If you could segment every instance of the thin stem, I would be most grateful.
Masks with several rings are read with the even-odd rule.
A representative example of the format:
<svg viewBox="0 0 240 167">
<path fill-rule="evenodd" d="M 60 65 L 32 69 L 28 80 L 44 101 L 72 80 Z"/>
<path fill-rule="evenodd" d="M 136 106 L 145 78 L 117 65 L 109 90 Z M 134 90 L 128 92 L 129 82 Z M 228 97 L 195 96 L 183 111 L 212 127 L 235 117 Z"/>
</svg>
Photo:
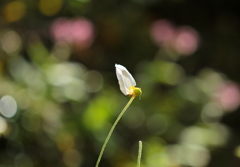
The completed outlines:
<svg viewBox="0 0 240 167">
<path fill-rule="evenodd" d="M 98 167 L 102 156 L 105 148 L 108 142 L 115 127 L 121 118 L 122 116 L 125 112 L 132 102 L 134 100 L 135 96 L 132 96 L 128 103 L 126 105 L 121 112 L 114 123 L 109 132 L 107 138 L 106 138 L 101 150 L 97 161 L 95 167 Z"/>
<path fill-rule="evenodd" d="M 139 141 L 139 147 L 138 154 L 137 163 L 137 167 L 140 167 L 141 160 L 142 150 L 142 143 L 143 142 Z"/>
</svg>

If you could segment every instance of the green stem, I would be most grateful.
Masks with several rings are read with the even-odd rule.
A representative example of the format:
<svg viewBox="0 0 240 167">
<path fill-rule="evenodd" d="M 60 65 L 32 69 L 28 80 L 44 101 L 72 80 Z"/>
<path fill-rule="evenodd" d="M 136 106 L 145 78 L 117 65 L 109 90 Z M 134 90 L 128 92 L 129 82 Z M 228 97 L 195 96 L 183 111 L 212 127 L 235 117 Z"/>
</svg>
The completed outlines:
<svg viewBox="0 0 240 167">
<path fill-rule="evenodd" d="M 114 123 L 110 130 L 106 139 L 105 140 L 105 141 L 103 145 L 97 161 L 95 167 L 98 167 L 102 156 L 105 148 L 108 142 L 115 127 L 125 112 L 132 102 L 134 100 L 135 96 L 132 96 L 128 103 L 126 105 L 121 112 Z"/>
<path fill-rule="evenodd" d="M 141 160 L 142 150 L 142 143 L 143 142 L 139 141 L 139 147 L 138 154 L 137 163 L 137 167 L 140 167 Z"/>
</svg>

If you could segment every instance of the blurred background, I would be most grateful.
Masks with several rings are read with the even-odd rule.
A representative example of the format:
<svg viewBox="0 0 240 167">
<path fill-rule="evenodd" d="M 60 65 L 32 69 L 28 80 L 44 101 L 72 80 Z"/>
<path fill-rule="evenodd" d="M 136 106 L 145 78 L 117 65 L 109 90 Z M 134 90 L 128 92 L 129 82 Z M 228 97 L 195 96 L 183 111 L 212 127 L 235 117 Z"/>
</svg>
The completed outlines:
<svg viewBox="0 0 240 167">
<path fill-rule="evenodd" d="M 107 146 L 100 166 L 111 167 L 135 167 L 139 140 L 143 141 L 143 148 L 142 167 L 240 167 L 240 109 L 239 68 L 240 62 L 240 13 L 236 1 L 214 0 L 205 1 L 183 0 L 72 0 L 0 0 L 0 167 L 94 167 L 103 143 L 112 124 L 129 99 L 120 91 L 115 72 L 115 63 L 123 65 L 131 72 L 143 93 L 141 99 L 136 98 L 117 126 Z"/>
</svg>

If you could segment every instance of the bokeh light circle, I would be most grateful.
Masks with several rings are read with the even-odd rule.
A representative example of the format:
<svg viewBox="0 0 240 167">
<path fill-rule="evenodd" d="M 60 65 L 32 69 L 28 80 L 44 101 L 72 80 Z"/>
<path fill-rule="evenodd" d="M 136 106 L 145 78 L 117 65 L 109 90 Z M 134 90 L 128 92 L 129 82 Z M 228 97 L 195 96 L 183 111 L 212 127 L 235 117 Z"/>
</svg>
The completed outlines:
<svg viewBox="0 0 240 167">
<path fill-rule="evenodd" d="M 85 75 L 85 81 L 86 81 L 84 86 L 86 91 L 90 93 L 98 92 L 102 87 L 103 85 L 103 78 L 101 74 L 99 72 L 92 70 L 93 71 L 88 71 Z"/>
<path fill-rule="evenodd" d="M 8 32 L 4 34 L 1 41 L 3 50 L 10 55 L 15 54 L 19 51 L 20 51 L 20 50 L 22 46 L 22 42 L 21 38 L 18 33 L 17 33 L 14 31 L 8 31 Z"/>
<path fill-rule="evenodd" d="M 0 115 L 0 134 L 4 133 L 7 129 L 7 124 L 6 120 L 2 117 Z"/>
<path fill-rule="evenodd" d="M 0 101 L 0 110 L 3 116 L 8 117 L 6 118 L 10 118 L 12 117 L 16 114 L 17 110 L 17 103 L 13 97 L 8 95 L 6 95 L 2 97 Z"/>
</svg>

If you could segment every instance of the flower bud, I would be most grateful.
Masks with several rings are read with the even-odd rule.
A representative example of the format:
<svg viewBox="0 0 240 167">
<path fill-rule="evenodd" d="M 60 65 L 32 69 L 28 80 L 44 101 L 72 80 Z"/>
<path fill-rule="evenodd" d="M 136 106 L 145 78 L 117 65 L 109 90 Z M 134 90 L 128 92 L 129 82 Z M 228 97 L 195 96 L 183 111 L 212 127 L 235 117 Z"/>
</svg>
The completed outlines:
<svg viewBox="0 0 240 167">
<path fill-rule="evenodd" d="M 133 90 L 133 95 L 136 96 L 141 96 L 142 92 L 141 88 L 134 87 Z"/>
</svg>

